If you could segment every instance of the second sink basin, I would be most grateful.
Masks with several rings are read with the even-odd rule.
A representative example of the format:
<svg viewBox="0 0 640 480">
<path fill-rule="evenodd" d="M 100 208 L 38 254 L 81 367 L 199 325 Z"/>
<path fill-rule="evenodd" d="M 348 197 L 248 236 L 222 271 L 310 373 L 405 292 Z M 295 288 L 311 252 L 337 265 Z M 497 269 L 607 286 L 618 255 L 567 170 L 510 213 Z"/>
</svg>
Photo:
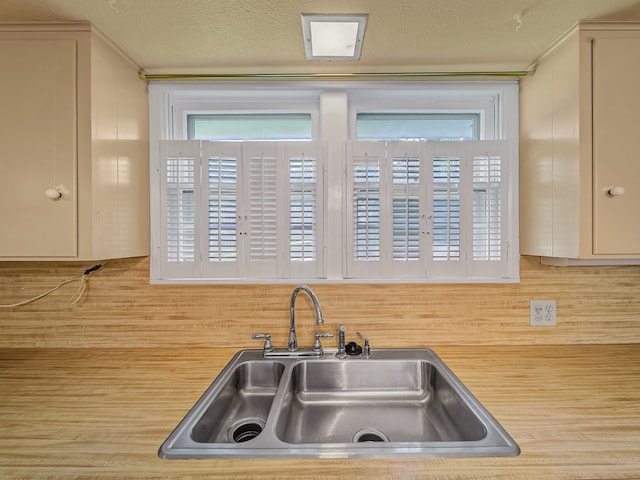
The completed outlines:
<svg viewBox="0 0 640 480">
<path fill-rule="evenodd" d="M 434 365 L 423 359 L 374 361 L 366 360 L 320 362 L 304 361 L 295 365 L 286 389 L 275 430 L 277 437 L 288 443 L 414 442 L 479 441 L 486 436 L 487 430 L 478 417 Z"/>
</svg>

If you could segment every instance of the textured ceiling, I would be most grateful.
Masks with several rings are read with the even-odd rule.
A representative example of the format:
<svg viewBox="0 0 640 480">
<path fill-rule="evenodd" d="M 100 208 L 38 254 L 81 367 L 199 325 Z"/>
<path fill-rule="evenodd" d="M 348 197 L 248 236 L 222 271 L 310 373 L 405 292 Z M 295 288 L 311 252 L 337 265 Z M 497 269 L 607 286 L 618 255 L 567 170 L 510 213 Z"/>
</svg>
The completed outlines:
<svg viewBox="0 0 640 480">
<path fill-rule="evenodd" d="M 37 21 L 90 21 L 148 72 L 275 73 L 338 73 L 480 70 L 524 70 L 551 44 L 578 21 L 586 19 L 640 20 L 640 0 L 0 0 L 0 22 Z M 305 60 L 300 17 L 300 13 L 368 13 L 369 17 L 361 61 L 356 62 L 309 62 Z"/>
</svg>

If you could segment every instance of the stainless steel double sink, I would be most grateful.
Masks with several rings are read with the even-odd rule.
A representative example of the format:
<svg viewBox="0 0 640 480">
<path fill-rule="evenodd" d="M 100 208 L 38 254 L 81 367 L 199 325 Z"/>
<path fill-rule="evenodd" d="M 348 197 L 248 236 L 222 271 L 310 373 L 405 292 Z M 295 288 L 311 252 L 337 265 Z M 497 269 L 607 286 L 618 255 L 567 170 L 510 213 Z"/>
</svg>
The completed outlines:
<svg viewBox="0 0 640 480">
<path fill-rule="evenodd" d="M 476 457 L 481 456 L 514 456 L 519 454 L 519 446 L 433 351 L 428 349 L 372 349 L 370 358 L 359 356 L 339 359 L 328 349 L 321 358 L 263 358 L 262 350 L 243 350 L 237 353 L 158 450 L 160 458 L 336 458 L 426 456 Z"/>
</svg>

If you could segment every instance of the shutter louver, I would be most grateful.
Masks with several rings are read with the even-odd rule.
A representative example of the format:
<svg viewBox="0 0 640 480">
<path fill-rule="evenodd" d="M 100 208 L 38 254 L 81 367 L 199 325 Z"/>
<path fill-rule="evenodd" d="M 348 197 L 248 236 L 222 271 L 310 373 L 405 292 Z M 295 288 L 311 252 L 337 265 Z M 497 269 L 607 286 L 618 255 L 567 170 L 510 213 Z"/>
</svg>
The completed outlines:
<svg viewBox="0 0 640 480">
<path fill-rule="evenodd" d="M 420 185 L 420 158 L 406 155 L 402 157 L 394 157 L 392 166 L 393 212 L 393 252 L 392 257 L 394 261 L 415 261 L 420 259 Z"/>
<path fill-rule="evenodd" d="M 366 154 L 353 160 L 353 198 L 354 246 L 354 260 L 361 261 L 380 260 L 380 225 L 381 221 L 380 200 L 380 158 Z"/>
<path fill-rule="evenodd" d="M 277 181 L 277 160 L 274 154 L 265 153 L 249 155 L 249 227 L 250 261 L 272 261 L 277 259 L 278 245 L 278 235 L 277 220 L 278 214 Z"/>
<path fill-rule="evenodd" d="M 191 157 L 174 156 L 166 158 L 166 195 L 167 201 L 166 222 L 167 262 L 195 262 L 195 239 L 196 233 L 195 202 L 195 177 L 196 159 Z"/>
<path fill-rule="evenodd" d="M 473 161 L 473 259 L 477 261 L 500 261 L 502 257 L 502 200 L 501 196 L 502 158 L 498 156 L 484 155 L 485 156 L 474 155 Z"/>
<path fill-rule="evenodd" d="M 290 191 L 289 207 L 290 211 L 289 232 L 290 257 L 291 261 L 313 261 L 317 260 L 317 159 L 302 156 L 289 159 Z"/>
<path fill-rule="evenodd" d="M 238 226 L 238 158 L 214 153 L 208 155 L 207 164 L 208 202 L 207 201 L 208 248 L 207 257 L 210 262 L 235 262 L 238 258 L 238 244 L 237 240 Z"/>
<path fill-rule="evenodd" d="M 432 160 L 433 201 L 432 220 L 432 261 L 459 261 L 461 253 L 460 183 L 461 165 L 460 156 L 450 155 L 434 155 Z"/>
<path fill-rule="evenodd" d="M 202 278 L 242 278 L 244 263 L 243 259 L 245 235 L 241 234 L 245 225 L 242 219 L 242 187 L 241 144 L 237 142 L 202 141 L 203 175 L 201 186 L 202 191 L 200 222 L 201 221 L 203 258 L 202 263 Z"/>
<path fill-rule="evenodd" d="M 194 278 L 200 276 L 200 229 L 198 216 L 200 196 L 199 186 L 200 178 L 200 141 L 161 141 L 160 146 L 160 159 L 159 170 L 162 212 L 161 226 L 156 247 L 160 253 L 160 260 L 157 268 L 163 278 Z"/>
</svg>

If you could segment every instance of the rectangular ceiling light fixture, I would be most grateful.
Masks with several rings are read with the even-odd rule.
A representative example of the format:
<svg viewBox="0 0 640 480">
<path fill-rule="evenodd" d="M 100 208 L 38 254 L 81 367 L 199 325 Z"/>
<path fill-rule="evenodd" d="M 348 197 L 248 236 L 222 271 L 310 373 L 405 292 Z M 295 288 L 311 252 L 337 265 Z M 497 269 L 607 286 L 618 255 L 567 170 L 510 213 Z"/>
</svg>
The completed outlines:
<svg viewBox="0 0 640 480">
<path fill-rule="evenodd" d="M 338 60 L 359 60 L 361 55 L 368 14 L 360 14 L 351 15 L 343 14 L 302 14 L 302 25 L 306 60 L 323 60 L 327 61 Z"/>
</svg>

